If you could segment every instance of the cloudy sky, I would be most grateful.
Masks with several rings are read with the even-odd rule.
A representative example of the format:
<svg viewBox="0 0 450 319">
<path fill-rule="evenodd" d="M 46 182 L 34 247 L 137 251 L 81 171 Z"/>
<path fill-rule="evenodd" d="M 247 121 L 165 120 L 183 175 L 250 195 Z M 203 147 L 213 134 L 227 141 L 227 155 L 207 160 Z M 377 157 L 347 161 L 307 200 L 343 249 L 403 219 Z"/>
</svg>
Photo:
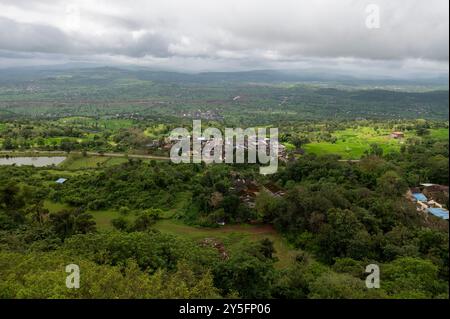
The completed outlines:
<svg viewBox="0 0 450 319">
<path fill-rule="evenodd" d="M 0 68 L 15 66 L 57 64 L 72 62 L 95 63 L 106 65 L 138 65 L 161 69 L 189 71 L 224 71 L 228 70 L 324 68 L 350 71 L 355 73 L 396 76 L 432 76 L 448 73 L 449 45 L 449 0 L 443 0 L 313 0 L 177 0 L 117 1 L 0 0 Z M 370 4 L 375 4 L 379 10 L 378 20 L 376 7 Z"/>
</svg>

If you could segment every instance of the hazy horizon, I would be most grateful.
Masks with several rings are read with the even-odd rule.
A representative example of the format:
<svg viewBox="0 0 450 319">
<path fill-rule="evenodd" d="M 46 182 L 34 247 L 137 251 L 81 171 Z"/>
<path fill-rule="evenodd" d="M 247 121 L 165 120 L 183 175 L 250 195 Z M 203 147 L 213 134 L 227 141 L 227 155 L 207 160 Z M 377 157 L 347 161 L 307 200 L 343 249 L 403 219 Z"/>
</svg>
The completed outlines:
<svg viewBox="0 0 450 319">
<path fill-rule="evenodd" d="M 448 77 L 448 1 L 443 0 L 398 2 L 386 1 L 318 1 L 313 3 L 288 0 L 276 1 L 268 0 L 262 5 L 256 1 L 215 1 L 211 3 L 196 1 L 139 1 L 131 3 L 116 1 L 18 1 L 0 0 L 0 68 L 64 65 L 68 63 L 102 65 L 122 67 L 142 67 L 161 70 L 193 73 L 262 70 L 309 70 L 320 69 L 362 77 L 412 78 Z M 367 21 L 376 13 L 378 26 L 368 28 Z M 370 4 L 377 4 L 378 13 L 374 11 Z"/>
</svg>

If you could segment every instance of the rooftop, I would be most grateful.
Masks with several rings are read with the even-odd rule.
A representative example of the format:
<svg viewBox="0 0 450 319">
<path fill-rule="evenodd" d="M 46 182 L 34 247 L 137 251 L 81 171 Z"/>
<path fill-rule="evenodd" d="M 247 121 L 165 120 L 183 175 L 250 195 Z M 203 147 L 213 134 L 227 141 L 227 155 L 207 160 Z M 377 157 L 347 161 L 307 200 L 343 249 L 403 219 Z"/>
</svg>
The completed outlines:
<svg viewBox="0 0 450 319">
<path fill-rule="evenodd" d="M 62 184 L 68 179 L 62 178 L 58 178 L 60 179 L 56 180 L 56 183 L 61 184 Z"/>
<path fill-rule="evenodd" d="M 440 208 L 428 208 L 427 211 L 435 216 L 436 216 L 443 219 L 448 220 L 449 218 L 449 212 L 447 210 Z"/>
<path fill-rule="evenodd" d="M 427 202 L 428 200 L 426 196 L 424 194 L 420 193 L 413 193 L 412 195 L 415 199 L 415 200 L 423 202 Z"/>
</svg>

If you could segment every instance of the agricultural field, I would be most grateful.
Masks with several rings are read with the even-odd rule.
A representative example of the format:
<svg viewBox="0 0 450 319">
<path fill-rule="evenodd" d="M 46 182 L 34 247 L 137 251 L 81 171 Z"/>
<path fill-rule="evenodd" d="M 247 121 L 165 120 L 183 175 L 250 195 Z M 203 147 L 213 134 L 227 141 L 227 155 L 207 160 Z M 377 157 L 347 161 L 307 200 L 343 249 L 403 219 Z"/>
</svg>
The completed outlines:
<svg viewBox="0 0 450 319">
<path fill-rule="evenodd" d="M 442 128 L 440 129 L 431 129 L 430 132 L 430 137 L 438 139 L 444 141 L 448 141 L 449 139 L 449 129 Z"/>
<path fill-rule="evenodd" d="M 93 156 L 89 156 L 71 155 L 62 163 L 60 165 L 61 168 L 69 170 L 75 170 L 82 169 L 97 168 L 101 166 L 103 166 L 111 159 L 107 157 Z"/>
<path fill-rule="evenodd" d="M 393 152 L 399 152 L 402 145 L 405 145 L 410 138 L 419 138 L 415 132 L 405 132 L 405 137 L 398 139 L 393 138 L 390 136 L 391 132 L 390 130 L 376 130 L 372 127 L 361 127 L 356 129 L 351 128 L 333 132 L 332 136 L 336 138 L 336 142 L 312 142 L 307 144 L 303 147 L 307 153 L 319 155 L 332 154 L 340 155 L 344 159 L 360 159 L 370 148 L 372 143 L 380 146 L 385 154 Z M 448 140 L 449 129 L 439 128 L 441 129 L 430 129 L 429 137 L 430 137 L 442 140 Z"/>
</svg>

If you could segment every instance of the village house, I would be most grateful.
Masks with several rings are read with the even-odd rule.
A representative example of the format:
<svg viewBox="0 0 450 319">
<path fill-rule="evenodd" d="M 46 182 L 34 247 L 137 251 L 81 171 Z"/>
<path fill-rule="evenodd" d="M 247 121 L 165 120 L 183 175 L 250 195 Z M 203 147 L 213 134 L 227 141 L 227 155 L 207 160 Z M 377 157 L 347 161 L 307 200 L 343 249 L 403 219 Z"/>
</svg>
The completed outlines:
<svg viewBox="0 0 450 319">
<path fill-rule="evenodd" d="M 234 180 L 231 189 L 237 192 L 239 196 L 241 202 L 245 204 L 250 208 L 255 208 L 256 202 L 256 198 L 259 193 L 259 186 L 254 182 L 250 180 L 243 178 L 239 177 L 236 173 L 233 174 Z"/>
<path fill-rule="evenodd" d="M 275 197 L 281 197 L 285 195 L 285 191 L 276 185 L 272 183 L 267 183 L 269 184 L 264 185 L 264 189 L 271 195 Z"/>
<path fill-rule="evenodd" d="M 180 137 L 174 137 L 171 139 L 166 137 L 163 143 L 159 145 L 165 150 L 170 150 L 172 146 L 176 143 L 181 141 L 183 139 Z M 278 145 L 278 158 L 281 160 L 286 161 L 288 157 L 287 154 L 286 147 L 280 143 Z M 233 145 L 234 151 L 241 150 L 245 152 L 249 150 L 249 139 L 244 139 L 243 145 L 239 144 Z M 195 139 L 201 146 L 201 150 L 205 147 L 206 143 L 213 141 L 211 137 L 209 138 L 202 136 Z M 270 138 L 266 138 L 262 141 L 259 142 L 266 147 L 266 154 L 269 154 L 270 150 Z M 259 145 L 257 141 L 251 141 L 250 144 L 250 148 L 257 150 Z M 227 158 L 225 153 L 225 146 L 222 149 L 222 155 L 219 159 L 224 160 Z M 193 146 L 191 142 L 191 155 L 199 155 L 199 151 L 193 150 Z M 224 145 L 229 145 L 232 143 L 229 139 L 224 139 Z M 190 138 L 192 137 L 188 136 Z"/>
<path fill-rule="evenodd" d="M 430 184 L 421 184 L 421 187 L 412 188 L 407 192 L 407 196 L 412 202 L 416 203 L 417 211 L 428 214 L 431 214 L 442 219 L 447 220 L 449 219 L 449 211 L 443 207 L 443 205 L 437 201 L 437 195 L 437 191 L 441 191 L 446 190 L 448 195 L 448 187 L 440 185 Z"/>
<path fill-rule="evenodd" d="M 60 178 L 56 180 L 55 183 L 59 184 L 63 184 L 68 180 L 64 178 Z"/>
<path fill-rule="evenodd" d="M 397 139 L 404 138 L 404 133 L 399 131 L 395 131 L 393 132 L 392 132 L 390 136 L 391 136 L 391 138 Z"/>
</svg>

